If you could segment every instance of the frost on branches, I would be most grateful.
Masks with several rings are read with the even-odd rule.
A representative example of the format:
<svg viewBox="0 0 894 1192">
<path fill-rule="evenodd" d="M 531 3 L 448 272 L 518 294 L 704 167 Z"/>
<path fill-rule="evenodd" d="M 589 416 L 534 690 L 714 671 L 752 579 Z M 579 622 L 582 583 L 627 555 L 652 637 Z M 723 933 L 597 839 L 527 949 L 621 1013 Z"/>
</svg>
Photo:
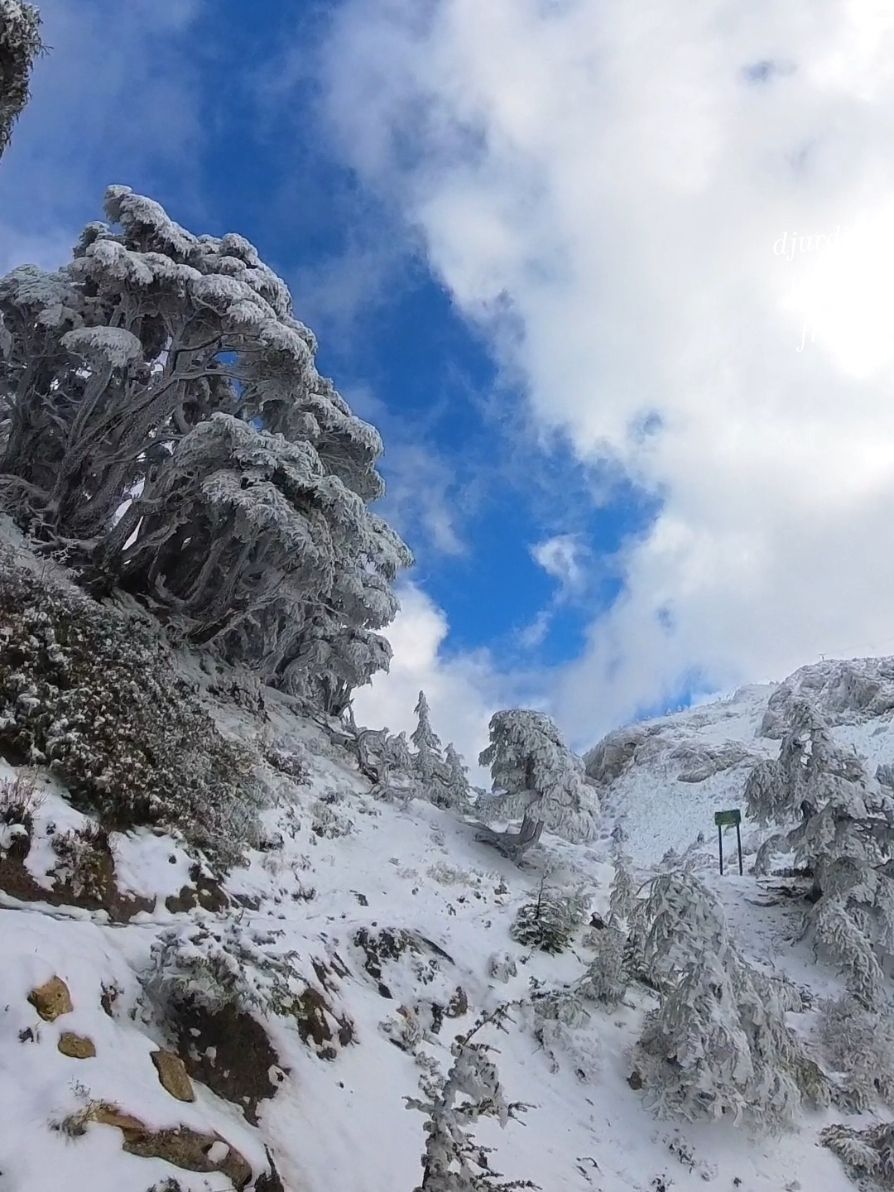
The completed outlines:
<svg viewBox="0 0 894 1192">
<path fill-rule="evenodd" d="M 389 665 L 390 650 L 380 631 L 397 612 L 392 581 L 411 558 L 405 544 L 368 506 L 384 489 L 375 465 L 383 446 L 376 430 L 356 417 L 315 365 L 316 339 L 293 315 L 288 289 L 241 236 L 195 236 L 172 221 L 158 204 L 117 185 L 106 193 L 106 222 L 85 227 L 72 262 L 53 274 L 25 265 L 0 280 L 3 354 L 0 358 L 0 493 L 10 513 L 49 549 L 61 549 L 99 591 L 122 585 L 155 605 L 196 643 L 213 643 L 225 658 L 252 666 L 263 679 L 336 714 L 344 711 L 352 690 Z"/>
<path fill-rule="evenodd" d="M 761 763 L 751 774 L 745 789 L 748 814 L 763 824 L 773 823 L 784 830 L 761 846 L 755 868 L 765 870 L 773 851 L 793 851 L 799 864 L 808 868 L 813 876 L 812 904 L 804 924 L 816 947 L 844 970 L 851 991 L 865 1007 L 879 1006 L 886 997 L 886 979 L 894 969 L 894 803 L 888 790 L 870 777 L 857 754 L 835 745 L 824 722 L 807 700 L 794 704 L 790 726 L 782 740 L 778 760 Z"/>
<path fill-rule="evenodd" d="M 553 721 L 542 713 L 516 709 L 496 713 L 490 720 L 490 744 L 479 756 L 480 765 L 491 767 L 494 795 L 480 806 L 489 819 L 523 819 L 518 833 L 493 833 L 489 839 L 504 851 L 517 857 L 538 840 L 544 828 L 572 842 L 587 842 L 595 837 L 599 808 L 594 790 L 586 781 L 581 761 L 566 748 Z"/>
<path fill-rule="evenodd" d="M 507 1103 L 495 1064 L 490 1058 L 494 1048 L 471 1039 L 482 1023 L 471 1032 L 454 1040 L 451 1049 L 453 1064 L 446 1078 L 435 1082 L 425 1079 L 424 1099 L 407 1098 L 407 1107 L 426 1113 L 426 1146 L 422 1157 L 423 1179 L 413 1192 L 510 1192 L 523 1189 L 535 1189 L 536 1185 L 526 1180 L 503 1181 L 489 1165 L 488 1156 L 491 1149 L 475 1142 L 471 1127 L 482 1117 L 495 1118 L 503 1128 L 528 1107 L 518 1104 Z"/>
<path fill-rule="evenodd" d="M 799 996 L 789 984 L 765 976 L 746 963 L 732 943 L 719 905 L 700 881 L 689 873 L 674 873 L 654 879 L 645 909 L 645 955 L 662 995 L 660 1007 L 648 1015 L 636 1055 L 647 1099 L 660 1116 L 695 1119 L 728 1117 L 735 1122 L 743 1118 L 760 1127 L 775 1129 L 792 1123 L 804 1099 L 815 1105 L 829 1104 L 827 1081 L 786 1023 L 786 1012 L 801 1009 Z"/>
<path fill-rule="evenodd" d="M 821 1134 L 821 1141 L 839 1157 L 861 1187 L 865 1187 L 867 1176 L 877 1188 L 894 1189 L 894 1123 L 884 1122 L 862 1130 L 841 1125 L 830 1126 Z"/>
<path fill-rule="evenodd" d="M 0 0 L 0 158 L 8 146 L 14 125 L 28 101 L 30 76 L 33 62 L 42 48 L 40 33 L 40 17 L 36 7 L 21 0 Z"/>
<path fill-rule="evenodd" d="M 823 1007 L 819 1025 L 820 1041 L 831 1068 L 840 1076 L 832 1092 L 834 1102 L 849 1112 L 861 1113 L 871 1109 L 879 1102 L 894 1108 L 894 1024 L 887 1006 L 880 1010 L 867 1010 L 850 995 L 845 996 Z"/>
</svg>

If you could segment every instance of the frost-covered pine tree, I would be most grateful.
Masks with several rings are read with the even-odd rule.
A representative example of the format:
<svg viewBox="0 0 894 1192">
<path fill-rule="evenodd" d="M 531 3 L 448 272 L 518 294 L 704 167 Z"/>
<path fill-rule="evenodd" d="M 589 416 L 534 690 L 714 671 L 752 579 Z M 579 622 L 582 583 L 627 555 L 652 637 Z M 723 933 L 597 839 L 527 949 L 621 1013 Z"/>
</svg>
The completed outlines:
<svg viewBox="0 0 894 1192">
<path fill-rule="evenodd" d="M 804 1098 L 814 1104 L 827 1104 L 829 1097 L 826 1079 L 787 1025 L 785 1013 L 801 1006 L 791 985 L 765 976 L 746 963 L 730 939 L 721 909 L 704 885 L 690 873 L 665 874 L 654 880 L 646 906 L 646 957 L 662 995 L 660 1007 L 648 1015 L 637 1050 L 637 1062 L 647 1100 L 659 1115 L 690 1119 L 728 1117 L 735 1121 L 745 1117 L 758 1126 L 774 1129 L 792 1122 Z"/>
<path fill-rule="evenodd" d="M 633 911 L 636 900 L 636 888 L 632 871 L 632 862 L 624 847 L 624 837 L 620 835 L 614 837 L 612 845 L 612 859 L 614 867 L 614 873 L 610 891 L 610 920 L 615 926 L 626 924 Z"/>
<path fill-rule="evenodd" d="M 468 770 L 462 758 L 451 741 L 446 747 L 444 760 L 445 766 L 445 781 L 444 779 L 446 805 L 458 811 L 463 811 L 469 808 L 471 801 L 471 789 L 468 779 Z"/>
<path fill-rule="evenodd" d="M 426 1144 L 422 1159 L 423 1179 L 413 1192 L 510 1192 L 522 1189 L 535 1189 L 536 1185 L 526 1180 L 503 1181 L 490 1166 L 488 1158 L 491 1149 L 476 1142 L 470 1128 L 482 1117 L 494 1118 L 503 1128 L 528 1107 L 507 1102 L 496 1066 L 491 1057 L 494 1048 L 473 1040 L 474 1031 L 456 1039 L 451 1048 L 453 1064 L 446 1078 L 435 1088 L 428 1079 L 425 1099 L 406 1098 L 407 1107 L 423 1112 L 427 1119 L 425 1124 Z"/>
<path fill-rule="evenodd" d="M 479 764 L 491 767 L 494 795 L 479 806 L 487 819 L 523 819 L 518 833 L 491 833 L 489 839 L 511 855 L 519 856 L 539 838 L 544 828 L 573 842 L 584 842 L 594 838 L 598 822 L 599 808 L 595 792 L 586 780 L 581 762 L 563 743 L 557 727 L 548 716 L 534 711 L 515 709 L 495 713 L 490 722 L 490 744 L 480 755 Z"/>
<path fill-rule="evenodd" d="M 413 759 L 414 768 L 422 791 L 429 800 L 438 805 L 446 805 L 443 789 L 445 784 L 446 772 L 442 751 L 441 741 L 432 728 L 430 710 L 424 691 L 420 690 L 418 700 L 414 710 L 417 720 L 417 725 L 410 738 L 415 748 Z"/>
<path fill-rule="evenodd" d="M 353 689 L 387 666 L 391 652 L 380 631 L 395 615 L 394 577 L 411 560 L 407 547 L 368 504 L 384 491 L 376 466 L 383 445 L 375 429 L 354 416 L 334 387 L 315 367 L 316 338 L 293 314 L 289 290 L 242 236 L 196 236 L 176 224 L 156 202 L 116 185 L 106 193 L 106 222 L 86 226 L 70 263 L 52 275 L 25 265 L 0 280 L 0 497 L 25 528 L 49 547 L 61 547 L 99 589 L 122 585 L 161 607 L 197 643 L 211 642 L 227 658 L 255 667 L 262 678 L 337 714 L 343 710 Z"/>
<path fill-rule="evenodd" d="M 34 5 L 18 0 L 0 0 L 0 158 L 8 146 L 14 125 L 28 101 L 31 70 L 35 59 L 42 48 L 39 12 Z"/>
<path fill-rule="evenodd" d="M 817 949 L 838 964 L 847 975 L 850 991 L 866 1006 L 879 1006 L 885 996 L 885 980 L 894 970 L 894 806 L 889 791 L 869 776 L 856 753 L 836 745 L 820 716 L 806 699 L 795 704 L 789 729 L 782 740 L 778 760 L 763 762 L 750 775 L 745 791 L 748 814 L 763 824 L 772 824 L 784 829 L 761 846 L 755 866 L 764 871 L 774 850 L 794 851 L 797 862 L 812 873 L 813 889 L 804 927 Z"/>
</svg>

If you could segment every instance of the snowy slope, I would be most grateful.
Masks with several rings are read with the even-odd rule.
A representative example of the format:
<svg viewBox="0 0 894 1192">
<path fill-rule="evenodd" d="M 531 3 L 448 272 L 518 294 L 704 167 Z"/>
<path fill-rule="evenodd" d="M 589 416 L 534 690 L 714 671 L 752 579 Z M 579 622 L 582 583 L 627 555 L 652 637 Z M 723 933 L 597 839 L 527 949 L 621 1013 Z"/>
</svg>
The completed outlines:
<svg viewBox="0 0 894 1192">
<path fill-rule="evenodd" d="M 147 831 L 111 834 L 115 876 L 121 900 L 141 898 L 112 922 L 107 910 L 66 905 L 54 892 L 52 834 L 81 823 L 56 781 L 30 770 L 42 794 L 26 864 L 39 892 L 0 891 L 0 949 L 4 990 L 0 1009 L 0 1192 L 145 1192 L 149 1189 L 226 1192 L 236 1185 L 223 1171 L 199 1173 L 123 1150 L 121 1128 L 90 1119 L 74 1136 L 55 1127 L 93 1103 L 113 1104 L 157 1132 L 187 1127 L 244 1157 L 264 1192 L 410 1192 L 419 1182 L 423 1116 L 403 1103 L 416 1093 L 425 1056 L 448 1068 L 450 1041 L 484 1013 L 576 978 L 589 951 L 581 936 L 564 956 L 531 953 L 511 940 L 509 929 L 519 905 L 535 896 L 541 882 L 587 890 L 595 914 L 605 914 L 611 872 L 605 839 L 589 849 L 546 836 L 521 870 L 477 840 L 475 826 L 418 800 L 405 807 L 375 799 L 348 757 L 315 725 L 298 717 L 287 699 L 267 691 L 263 714 L 207 695 L 221 727 L 248 742 L 271 733 L 307 756 L 307 780 L 270 775 L 279 800 L 264 813 L 266 843 L 194 907 L 182 892 L 200 885 L 181 841 Z M 508 1096 L 531 1107 L 503 1130 L 485 1120 L 475 1131 L 506 1178 L 531 1179 L 547 1192 L 642 1192 L 703 1188 L 772 1192 L 853 1187 L 837 1160 L 817 1142 L 819 1130 L 839 1114 L 806 1114 L 797 1132 L 757 1139 L 735 1124 L 679 1125 L 654 1120 L 630 1083 L 631 1051 L 654 999 L 646 988 L 633 987 L 619 1009 L 601 1011 L 551 1043 L 537 1040 L 531 1009 L 516 1005 L 508 1032 L 486 1027 Z M 840 984 L 797 940 L 796 910 L 750 876 L 719 879 L 713 854 L 712 810 L 737 804 L 749 765 L 779 748 L 766 733 L 768 709 L 781 700 L 782 686 L 745 688 L 732 699 L 612 735 L 588 756 L 588 769 L 604 795 L 606 836 L 617 818 L 628 828 L 631 849 L 642 864 L 690 843 L 701 829 L 708 835 L 702 875 L 720 895 L 742 950 L 750 959 L 826 997 Z M 176 1101 L 159 1083 L 150 1053 L 170 1044 L 143 993 L 154 944 L 167 932 L 201 929 L 237 932 L 288 963 L 323 999 L 329 1038 L 308 1040 L 287 1016 L 266 1020 L 276 1057 L 268 1072 L 271 1095 L 258 1100 L 255 1125 L 236 1102 L 194 1079 L 195 1102 Z M 893 759 L 890 716 L 881 680 L 874 699 L 844 707 L 840 683 L 827 683 L 838 732 L 875 762 Z M 29 991 L 56 975 L 67 983 L 74 1009 L 53 1022 L 42 1022 L 28 1001 Z M 72 1059 L 56 1049 L 62 1030 L 90 1038 L 95 1057 Z M 491 959 L 497 954 L 514 957 L 517 973 L 504 982 L 492 976 Z M 809 1034 L 810 1011 L 790 1016 L 794 1029 Z M 888 663 L 853 664 L 868 678 Z M 391 959 L 386 938 L 403 942 Z M 279 1183 L 266 1182 L 274 1159 Z M 416 1038 L 415 1054 L 398 1045 Z"/>
</svg>

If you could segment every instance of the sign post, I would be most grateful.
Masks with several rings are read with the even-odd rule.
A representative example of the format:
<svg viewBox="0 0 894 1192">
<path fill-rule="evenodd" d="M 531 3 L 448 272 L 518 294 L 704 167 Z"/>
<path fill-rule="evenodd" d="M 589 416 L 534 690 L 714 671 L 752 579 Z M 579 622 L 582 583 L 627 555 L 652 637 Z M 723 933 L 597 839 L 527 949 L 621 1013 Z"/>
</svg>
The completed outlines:
<svg viewBox="0 0 894 1192">
<path fill-rule="evenodd" d="M 716 812 L 714 818 L 718 831 L 718 838 L 720 871 L 721 877 L 724 873 L 723 844 L 723 827 L 728 826 L 735 826 L 737 838 L 738 860 L 739 875 L 743 875 L 743 866 L 740 829 L 741 813 L 737 808 L 729 810 Z"/>
</svg>

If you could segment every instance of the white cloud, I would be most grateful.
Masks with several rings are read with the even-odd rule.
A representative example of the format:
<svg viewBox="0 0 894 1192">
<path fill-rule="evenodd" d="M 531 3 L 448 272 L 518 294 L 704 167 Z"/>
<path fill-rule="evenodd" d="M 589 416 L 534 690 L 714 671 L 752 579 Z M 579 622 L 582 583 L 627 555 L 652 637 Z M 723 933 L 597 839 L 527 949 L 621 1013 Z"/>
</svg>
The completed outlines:
<svg viewBox="0 0 894 1192">
<path fill-rule="evenodd" d="M 889 606 L 894 574 L 889 525 L 894 501 L 894 334 L 894 161 L 889 150 L 894 101 L 894 10 L 880 0 L 810 0 L 611 5 L 597 0 L 433 0 L 348 0 L 334 24 L 326 85 L 333 136 L 366 183 L 402 210 L 460 309 L 485 328 L 506 369 L 525 383 L 530 410 L 543 429 L 565 431 L 582 459 L 610 459 L 664 504 L 649 533 L 629 543 L 622 557 L 625 591 L 613 609 L 593 624 L 585 655 L 559 677 L 552 697 L 561 720 L 577 740 L 673 694 L 692 671 L 721 687 L 753 675 L 779 674 L 819 654 L 894 649 Z M 783 233 L 830 237 L 838 225 L 858 230 L 848 242 L 786 256 L 773 251 Z"/>
<path fill-rule="evenodd" d="M 443 742 L 453 741 L 469 765 L 473 781 L 487 784 L 486 774 L 477 767 L 477 756 L 487 743 L 489 718 L 494 711 L 512 701 L 508 686 L 496 673 L 491 660 L 485 652 L 448 655 L 443 649 L 449 626 L 444 612 L 414 583 L 404 583 L 400 589 L 401 610 L 387 633 L 395 654 L 390 672 L 376 677 L 370 686 L 359 689 L 353 698 L 357 723 L 378 727 L 387 726 L 393 732 L 415 729 L 414 709 L 420 690 L 424 690 L 430 703 L 433 726 Z"/>
<path fill-rule="evenodd" d="M 48 51 L 37 60 L 32 81 L 32 99 L 18 124 L 0 173 L 0 270 L 27 261 L 50 267 L 66 260 L 85 221 L 100 218 L 103 193 L 109 183 L 122 183 L 157 194 L 159 178 L 174 164 L 179 191 L 188 190 L 195 177 L 196 144 L 200 129 L 196 89 L 197 66 L 187 53 L 191 28 L 205 0 L 132 0 L 120 5 L 73 4 L 68 0 L 41 0 L 42 32 Z"/>
<path fill-rule="evenodd" d="M 578 536 L 573 534 L 559 534 L 534 544 L 530 549 L 531 556 L 550 576 L 558 581 L 562 594 L 569 594 L 579 590 L 584 581 L 585 575 L 583 557 L 586 551 Z"/>
</svg>

